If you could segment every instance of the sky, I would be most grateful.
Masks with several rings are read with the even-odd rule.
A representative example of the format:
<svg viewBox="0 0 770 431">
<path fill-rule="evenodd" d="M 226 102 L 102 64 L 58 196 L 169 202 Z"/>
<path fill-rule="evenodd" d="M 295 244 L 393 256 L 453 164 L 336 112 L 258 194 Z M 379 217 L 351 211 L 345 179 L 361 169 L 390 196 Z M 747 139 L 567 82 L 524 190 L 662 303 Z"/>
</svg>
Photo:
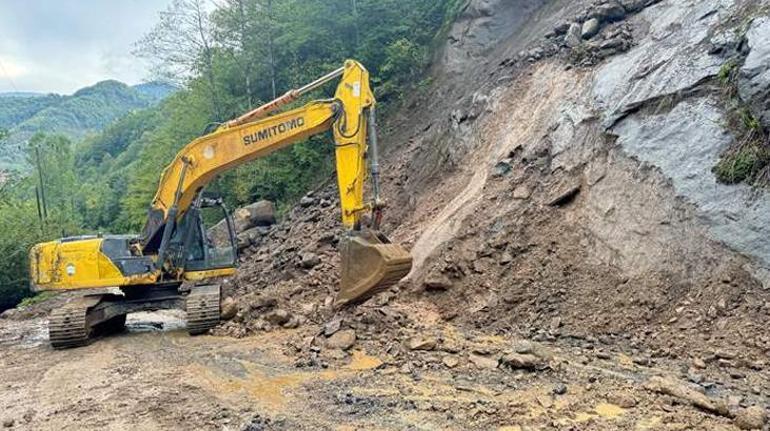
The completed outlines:
<svg viewBox="0 0 770 431">
<path fill-rule="evenodd" d="M 70 94 L 81 88 L 106 79 L 116 79 L 131 85 L 143 82 L 149 76 L 148 65 L 131 54 L 132 44 L 150 30 L 157 21 L 159 12 L 167 7 L 171 0 L 0 0 L 0 92 L 17 91 Z"/>
</svg>

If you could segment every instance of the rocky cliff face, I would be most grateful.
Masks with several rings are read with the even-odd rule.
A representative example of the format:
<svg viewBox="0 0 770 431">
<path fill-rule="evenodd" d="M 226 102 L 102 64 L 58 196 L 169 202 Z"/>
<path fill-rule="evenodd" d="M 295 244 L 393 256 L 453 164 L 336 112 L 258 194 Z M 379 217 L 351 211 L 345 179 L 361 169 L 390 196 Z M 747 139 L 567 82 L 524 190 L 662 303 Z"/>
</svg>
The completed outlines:
<svg viewBox="0 0 770 431">
<path fill-rule="evenodd" d="M 411 144 L 394 148 L 388 196 L 396 196 L 395 238 L 412 242 L 416 265 L 411 277 L 416 298 L 438 304 L 442 310 L 456 310 L 473 303 L 459 318 L 492 324 L 517 323 L 536 331 L 549 326 L 612 332 L 633 327 L 648 333 L 651 326 L 673 337 L 658 344 L 669 349 L 685 330 L 717 340 L 710 330 L 762 333 L 758 323 L 768 321 L 770 250 L 768 220 L 770 200 L 764 183 L 723 184 L 712 171 L 726 153 L 742 145 L 747 133 L 730 122 L 736 111 L 761 123 L 765 130 L 751 129 L 751 138 L 766 146 L 768 54 L 766 48 L 768 2 L 715 0 L 685 1 L 610 1 L 590 2 L 472 1 L 450 32 L 448 44 L 439 57 L 433 94 L 446 95 L 445 100 L 422 99 L 434 115 L 391 138 Z M 420 294 L 424 282 L 432 285 L 439 278 L 454 285 L 452 295 Z M 760 334 L 759 351 L 770 347 Z"/>
</svg>

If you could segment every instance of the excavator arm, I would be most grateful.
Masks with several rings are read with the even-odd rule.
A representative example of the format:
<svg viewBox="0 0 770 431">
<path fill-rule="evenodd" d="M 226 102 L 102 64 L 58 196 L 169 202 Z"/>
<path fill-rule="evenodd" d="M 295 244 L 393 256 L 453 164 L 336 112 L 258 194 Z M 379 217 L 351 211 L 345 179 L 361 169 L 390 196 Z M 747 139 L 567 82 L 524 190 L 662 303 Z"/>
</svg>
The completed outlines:
<svg viewBox="0 0 770 431">
<path fill-rule="evenodd" d="M 369 73 L 357 62 L 349 60 L 344 67 L 302 89 L 291 91 L 280 99 L 247 114 L 220 127 L 216 131 L 195 140 L 182 149 L 162 174 L 158 189 L 152 202 L 142 236 L 144 252 L 153 252 L 161 247 L 163 233 L 184 215 L 202 189 L 218 175 L 252 160 L 257 159 L 314 135 L 332 129 L 336 148 L 336 165 L 342 212 L 342 223 L 351 230 L 357 225 L 361 212 L 376 205 L 364 203 L 363 186 L 369 167 L 366 162 L 367 145 L 368 123 L 373 117 L 375 100 L 369 85 Z M 258 119 L 339 75 L 343 75 L 334 99 L 312 102 L 300 108 Z"/>
<path fill-rule="evenodd" d="M 375 99 L 369 84 L 369 74 L 361 64 L 349 59 L 343 67 L 298 90 L 293 90 L 282 97 L 223 125 L 215 131 L 188 144 L 164 171 L 141 238 L 144 255 L 157 253 L 156 266 L 166 265 L 167 249 L 175 229 L 202 191 L 217 175 L 317 134 L 332 130 L 335 144 L 336 170 L 339 190 L 342 221 L 348 232 L 339 247 L 342 257 L 341 288 L 337 303 L 344 303 L 363 299 L 392 285 L 408 273 L 411 268 L 411 256 L 399 246 L 392 244 L 378 231 L 382 207 L 379 195 L 379 172 L 375 118 Z M 312 102 L 300 108 L 266 117 L 306 93 L 339 76 L 342 77 L 333 99 Z M 372 211 L 372 230 L 363 229 L 360 220 L 362 213 Z M 372 180 L 372 200 L 364 201 L 364 182 L 368 177 Z"/>
</svg>

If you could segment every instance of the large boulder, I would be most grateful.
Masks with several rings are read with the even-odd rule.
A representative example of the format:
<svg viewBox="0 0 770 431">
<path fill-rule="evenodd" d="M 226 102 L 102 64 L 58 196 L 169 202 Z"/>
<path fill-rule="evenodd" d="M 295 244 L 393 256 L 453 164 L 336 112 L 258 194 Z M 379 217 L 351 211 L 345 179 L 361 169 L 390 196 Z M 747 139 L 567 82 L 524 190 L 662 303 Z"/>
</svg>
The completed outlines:
<svg viewBox="0 0 770 431">
<path fill-rule="evenodd" d="M 770 131 L 770 17 L 762 17 L 753 21 L 746 35 L 747 44 L 749 52 L 744 64 L 741 68 L 738 84 L 739 94 L 742 100 L 748 104 L 752 112 L 766 130 Z"/>
<path fill-rule="evenodd" d="M 257 226 L 269 226 L 276 223 L 274 203 L 266 200 L 262 200 L 239 209 L 237 212 L 241 213 L 240 217 L 244 220 L 244 223 L 248 225 L 244 230 Z M 238 231 L 241 232 L 240 228 Z"/>
<path fill-rule="evenodd" d="M 235 233 L 238 238 L 239 248 L 245 248 L 252 244 L 263 232 L 264 227 L 272 225 L 276 222 L 274 204 L 269 201 L 263 200 L 238 209 L 233 212 L 232 216 Z M 220 245 L 229 241 L 226 221 L 224 219 L 209 229 L 209 235 L 214 244 Z M 261 227 L 262 229 L 255 229 Z"/>
</svg>

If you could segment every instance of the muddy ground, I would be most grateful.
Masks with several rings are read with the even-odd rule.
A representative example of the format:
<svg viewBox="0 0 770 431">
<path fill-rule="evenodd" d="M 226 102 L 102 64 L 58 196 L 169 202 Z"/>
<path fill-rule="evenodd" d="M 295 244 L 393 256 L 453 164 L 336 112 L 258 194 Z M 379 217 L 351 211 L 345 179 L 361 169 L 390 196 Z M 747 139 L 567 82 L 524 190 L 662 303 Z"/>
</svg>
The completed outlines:
<svg viewBox="0 0 770 431">
<path fill-rule="evenodd" d="M 715 362 L 697 363 L 636 357 L 605 340 L 559 338 L 541 343 L 460 331 L 452 325 L 438 324 L 405 340 L 392 339 L 388 354 L 371 334 L 359 333 L 359 339 L 339 349 L 319 348 L 319 365 L 304 364 L 300 343 L 325 329 L 311 324 L 299 329 L 281 329 L 238 339 L 220 336 L 189 337 L 182 329 L 183 315 L 172 311 L 131 315 L 127 332 L 76 350 L 54 351 L 47 344 L 43 319 L 5 321 L 0 336 L 0 369 L 4 370 L 0 396 L 3 426 L 10 429 L 51 430 L 143 430 L 198 429 L 213 430 L 378 429 L 385 430 L 482 429 L 637 430 L 736 429 L 732 414 L 766 394 L 767 373 L 748 370 L 742 376 L 725 374 Z M 688 388 L 687 378 L 710 382 L 708 398 L 682 396 L 675 388 Z M 655 387 L 655 376 L 664 376 L 663 388 Z M 692 406 L 705 398 L 714 405 Z"/>
</svg>

